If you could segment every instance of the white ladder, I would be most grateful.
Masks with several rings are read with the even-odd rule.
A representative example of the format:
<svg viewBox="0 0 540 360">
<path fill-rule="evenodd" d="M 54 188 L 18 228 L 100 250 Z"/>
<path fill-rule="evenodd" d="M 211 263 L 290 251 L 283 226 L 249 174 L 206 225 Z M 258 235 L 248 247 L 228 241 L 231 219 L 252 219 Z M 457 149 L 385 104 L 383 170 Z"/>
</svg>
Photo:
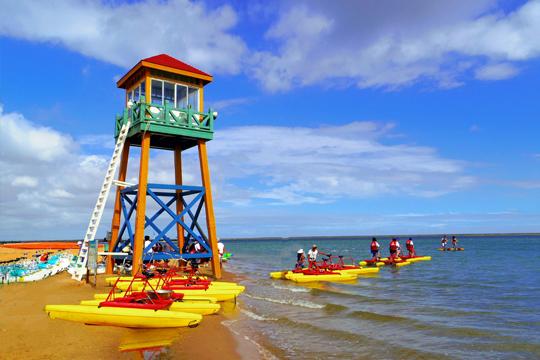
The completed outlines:
<svg viewBox="0 0 540 360">
<path fill-rule="evenodd" d="M 128 119 L 123 125 L 120 130 L 116 144 L 97 200 L 96 204 L 92 213 L 88 227 L 84 238 L 81 244 L 77 260 L 71 272 L 74 280 L 81 281 L 83 276 L 86 274 L 86 267 L 88 259 L 89 242 L 95 240 L 96 231 L 99 226 L 110 190 L 113 183 L 115 173 L 119 163 L 121 155 L 130 125 L 130 120 Z"/>
</svg>

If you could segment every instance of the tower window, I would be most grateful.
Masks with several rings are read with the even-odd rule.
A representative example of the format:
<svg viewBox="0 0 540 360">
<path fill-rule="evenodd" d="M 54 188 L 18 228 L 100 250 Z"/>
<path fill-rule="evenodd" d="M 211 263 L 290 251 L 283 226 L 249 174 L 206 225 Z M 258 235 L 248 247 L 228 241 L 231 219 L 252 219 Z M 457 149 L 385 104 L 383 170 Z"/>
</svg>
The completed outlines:
<svg viewBox="0 0 540 360">
<path fill-rule="evenodd" d="M 169 105 L 178 108 L 184 109 L 190 106 L 195 111 L 199 111 L 199 90 L 198 88 L 164 81 L 155 79 L 151 79 L 151 103 L 163 106 L 166 100 L 169 104 Z M 139 90 L 140 95 L 144 95 L 143 91 L 144 87 Z M 132 96 L 136 96 L 134 92 Z"/>
<path fill-rule="evenodd" d="M 163 81 L 154 79 L 152 79 L 151 82 L 151 103 L 161 105 L 163 105 Z"/>
<path fill-rule="evenodd" d="M 174 106 L 175 100 L 174 91 L 175 93 L 175 84 L 168 82 L 164 82 L 164 100 L 166 104 L 168 101 L 169 106 Z"/>
</svg>

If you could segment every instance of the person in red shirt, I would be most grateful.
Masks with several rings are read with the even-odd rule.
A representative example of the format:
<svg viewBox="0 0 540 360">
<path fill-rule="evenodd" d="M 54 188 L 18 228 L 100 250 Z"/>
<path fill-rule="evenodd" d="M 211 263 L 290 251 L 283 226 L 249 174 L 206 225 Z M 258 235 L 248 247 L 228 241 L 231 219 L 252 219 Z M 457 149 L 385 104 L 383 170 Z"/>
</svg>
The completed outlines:
<svg viewBox="0 0 540 360">
<path fill-rule="evenodd" d="M 390 243 L 389 246 L 390 258 L 393 259 L 399 256 L 400 245 L 397 239 L 395 238 L 393 238 Z"/>
<path fill-rule="evenodd" d="M 379 252 L 380 248 L 380 244 L 378 243 L 376 238 L 374 237 L 372 240 L 370 247 L 373 259 L 377 259 L 380 258 L 380 254 Z"/>
<path fill-rule="evenodd" d="M 417 256 L 416 255 L 414 247 L 414 244 L 412 238 L 409 238 L 406 242 L 406 247 L 408 251 L 408 255 L 411 257 Z"/>
</svg>

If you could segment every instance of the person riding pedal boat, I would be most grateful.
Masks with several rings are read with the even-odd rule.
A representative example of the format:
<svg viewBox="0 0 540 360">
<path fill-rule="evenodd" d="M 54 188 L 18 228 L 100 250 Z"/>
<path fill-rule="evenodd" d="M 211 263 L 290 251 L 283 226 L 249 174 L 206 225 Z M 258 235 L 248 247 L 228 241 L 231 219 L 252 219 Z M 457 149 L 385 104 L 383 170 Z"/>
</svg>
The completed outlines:
<svg viewBox="0 0 540 360">
<path fill-rule="evenodd" d="M 414 244 L 412 238 L 409 238 L 406 242 L 406 249 L 407 247 L 409 257 L 413 257 L 416 256 L 415 250 L 414 248 Z"/>
<path fill-rule="evenodd" d="M 448 241 L 446 235 L 444 235 L 441 239 L 441 246 L 443 250 L 446 250 L 446 246 Z"/>
<path fill-rule="evenodd" d="M 380 252 L 379 254 L 380 249 L 380 245 L 375 237 L 373 237 L 371 243 L 370 247 L 372 255 L 372 258 L 375 260 L 380 258 Z"/>
<path fill-rule="evenodd" d="M 304 249 L 299 249 L 297 252 L 297 261 L 295 267 L 296 270 L 302 270 L 304 265 L 305 259 Z"/>
<path fill-rule="evenodd" d="M 452 247 L 455 251 L 457 249 L 457 245 L 458 241 L 456 237 L 457 236 L 452 236 Z"/>
<path fill-rule="evenodd" d="M 311 269 L 315 269 L 318 267 L 317 266 L 316 262 L 319 251 L 316 244 L 313 244 L 312 248 L 308 251 L 308 258 L 309 268 Z M 329 255 L 322 252 L 320 252 L 321 255 Z"/>
<path fill-rule="evenodd" d="M 400 245 L 397 239 L 395 238 L 393 238 L 390 243 L 389 246 L 390 259 L 393 260 L 398 256 L 399 256 Z"/>
</svg>

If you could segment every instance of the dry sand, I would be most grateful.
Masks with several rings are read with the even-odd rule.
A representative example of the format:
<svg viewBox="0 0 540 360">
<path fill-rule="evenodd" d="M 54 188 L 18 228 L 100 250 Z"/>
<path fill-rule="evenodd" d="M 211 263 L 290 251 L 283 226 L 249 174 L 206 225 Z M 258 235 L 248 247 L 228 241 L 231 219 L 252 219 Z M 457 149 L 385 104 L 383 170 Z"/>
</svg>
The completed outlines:
<svg viewBox="0 0 540 360">
<path fill-rule="evenodd" d="M 120 349 L 131 349 L 156 342 L 173 342 L 158 358 L 191 359 L 255 359 L 260 356 L 255 346 L 234 335 L 221 322 L 225 320 L 235 318 L 238 311 L 233 303 L 225 303 L 224 310 L 217 315 L 205 316 L 201 324 L 196 328 L 145 330 L 139 330 L 102 326 L 92 326 L 74 322 L 49 319 L 43 309 L 46 304 L 78 304 L 80 300 L 93 298 L 95 292 L 107 292 L 109 288 L 104 285 L 104 276 L 100 276 L 96 289 L 88 284 L 79 284 L 73 281 L 67 272 L 35 283 L 19 283 L 0 286 L 0 359 L 135 359 L 144 358 L 141 351 L 120 351 Z M 230 274 L 226 274 L 225 279 L 230 280 Z"/>
</svg>

